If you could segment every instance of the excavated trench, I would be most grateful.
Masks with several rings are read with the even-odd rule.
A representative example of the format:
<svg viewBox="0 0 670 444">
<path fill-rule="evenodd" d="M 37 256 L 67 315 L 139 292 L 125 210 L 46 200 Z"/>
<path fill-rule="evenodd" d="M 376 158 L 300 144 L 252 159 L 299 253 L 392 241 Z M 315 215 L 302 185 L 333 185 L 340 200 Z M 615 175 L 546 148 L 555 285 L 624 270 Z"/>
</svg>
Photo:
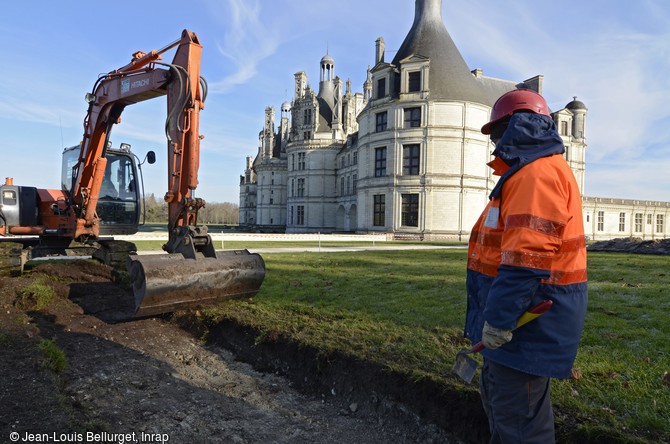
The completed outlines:
<svg viewBox="0 0 670 444">
<path fill-rule="evenodd" d="M 478 395 L 475 391 L 444 390 L 444 386 L 429 380 L 411 381 L 408 376 L 383 368 L 379 365 L 339 353 L 324 354 L 310 347 L 305 346 L 283 337 L 268 337 L 249 327 L 227 320 L 209 328 L 208 343 L 216 344 L 232 351 L 239 360 L 250 364 L 259 371 L 279 374 L 286 378 L 302 392 L 315 396 L 337 398 L 337 402 L 345 408 L 359 410 L 378 417 L 380 421 L 399 422 L 408 427 L 416 427 L 422 424 L 433 424 L 467 442 L 489 442 L 488 423 Z M 188 330 L 188 324 L 182 318 L 181 325 Z"/>
</svg>

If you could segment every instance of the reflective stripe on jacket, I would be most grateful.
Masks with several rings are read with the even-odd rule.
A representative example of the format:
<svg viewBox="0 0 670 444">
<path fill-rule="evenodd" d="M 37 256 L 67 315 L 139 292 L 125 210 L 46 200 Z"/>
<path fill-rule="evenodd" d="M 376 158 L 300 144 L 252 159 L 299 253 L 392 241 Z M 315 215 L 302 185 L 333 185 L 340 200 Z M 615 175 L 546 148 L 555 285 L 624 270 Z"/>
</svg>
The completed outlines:
<svg viewBox="0 0 670 444">
<path fill-rule="evenodd" d="M 500 194 L 491 200 L 473 228 L 469 244 L 467 281 L 468 301 L 465 334 L 473 343 L 480 341 L 482 328 L 485 320 L 494 327 L 512 330 L 524 311 L 545 299 L 551 299 L 554 305 L 548 312 L 514 332 L 512 341 L 495 350 L 483 350 L 483 355 L 495 362 L 534 375 L 561 378 L 569 376 L 576 354 L 586 312 L 587 297 L 586 248 L 583 227 L 580 193 L 572 172 L 561 154 L 538 158 L 525 165 L 507 179 Z"/>
</svg>

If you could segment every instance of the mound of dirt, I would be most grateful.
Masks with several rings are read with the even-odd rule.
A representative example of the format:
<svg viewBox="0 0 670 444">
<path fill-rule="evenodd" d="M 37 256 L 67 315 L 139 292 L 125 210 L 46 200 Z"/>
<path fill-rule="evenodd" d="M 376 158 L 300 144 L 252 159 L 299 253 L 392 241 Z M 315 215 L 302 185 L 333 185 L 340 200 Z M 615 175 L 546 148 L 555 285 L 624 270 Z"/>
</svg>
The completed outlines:
<svg viewBox="0 0 670 444">
<path fill-rule="evenodd" d="M 587 246 L 588 251 L 609 252 L 620 252 L 644 254 L 670 255 L 670 239 L 650 240 L 644 240 L 640 238 L 619 238 L 610 240 L 595 242 Z"/>
</svg>

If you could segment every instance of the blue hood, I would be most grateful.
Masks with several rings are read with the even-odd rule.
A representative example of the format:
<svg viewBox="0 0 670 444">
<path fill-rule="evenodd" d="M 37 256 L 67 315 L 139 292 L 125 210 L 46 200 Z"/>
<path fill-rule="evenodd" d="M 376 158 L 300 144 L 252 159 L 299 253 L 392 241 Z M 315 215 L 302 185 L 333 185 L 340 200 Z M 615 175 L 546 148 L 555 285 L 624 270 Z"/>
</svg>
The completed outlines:
<svg viewBox="0 0 670 444">
<path fill-rule="evenodd" d="M 540 158 L 564 153 L 565 150 L 561 136 L 557 132 L 555 122 L 550 117 L 534 113 L 516 113 L 511 116 L 509 124 L 502 137 L 497 144 L 493 154 L 505 161 L 511 167 L 500 178 L 489 196 L 490 200 L 500 196 L 504 182 L 524 166 Z"/>
</svg>

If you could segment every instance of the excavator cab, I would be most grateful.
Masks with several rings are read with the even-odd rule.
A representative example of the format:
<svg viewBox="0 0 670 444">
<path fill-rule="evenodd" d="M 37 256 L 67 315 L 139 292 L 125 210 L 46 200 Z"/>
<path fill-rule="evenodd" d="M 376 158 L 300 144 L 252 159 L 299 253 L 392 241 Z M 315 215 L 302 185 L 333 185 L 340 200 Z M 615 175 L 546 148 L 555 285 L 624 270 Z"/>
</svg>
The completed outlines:
<svg viewBox="0 0 670 444">
<path fill-rule="evenodd" d="M 139 226 L 144 224 L 142 205 L 144 198 L 142 191 L 142 173 L 139 161 L 135 154 L 131 152 L 130 145 L 122 143 L 119 148 L 108 147 L 106 155 L 107 163 L 97 206 L 97 213 L 101 220 L 100 235 L 129 235 L 137 233 Z M 73 168 L 77 163 L 79 157 L 80 145 L 64 149 L 62 163 L 62 187 L 68 194 L 72 184 Z M 150 151 L 149 163 L 154 163 L 155 155 Z"/>
</svg>

